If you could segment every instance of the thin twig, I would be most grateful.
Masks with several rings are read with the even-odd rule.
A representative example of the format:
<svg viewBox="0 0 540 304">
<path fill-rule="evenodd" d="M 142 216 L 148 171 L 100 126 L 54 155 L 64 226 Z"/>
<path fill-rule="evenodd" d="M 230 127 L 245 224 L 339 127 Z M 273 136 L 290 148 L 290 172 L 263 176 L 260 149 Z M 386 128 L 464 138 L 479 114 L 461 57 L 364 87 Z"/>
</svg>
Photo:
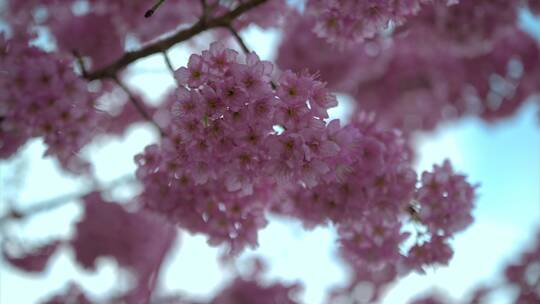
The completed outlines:
<svg viewBox="0 0 540 304">
<path fill-rule="evenodd" d="M 140 59 L 166 50 L 178 43 L 188 40 L 201 33 L 210 29 L 221 27 L 225 27 L 231 23 L 236 18 L 248 11 L 266 2 L 268 0 L 251 0 L 242 3 L 234 9 L 218 17 L 212 18 L 204 21 L 200 20 L 187 29 L 181 30 L 175 33 L 170 36 L 156 42 L 147 45 L 138 50 L 127 52 L 117 60 L 110 64 L 102 68 L 92 72 L 87 73 L 85 78 L 89 80 L 94 80 L 108 78 L 114 78 L 120 70 L 132 63 Z"/>
<path fill-rule="evenodd" d="M 249 48 L 247 46 L 237 31 L 229 24 L 227 27 L 228 29 L 234 37 L 237 42 L 240 46 L 244 52 L 244 53 L 249 54 L 250 52 Z"/>
<path fill-rule="evenodd" d="M 147 18 L 151 17 L 159 7 L 165 0 L 157 0 L 157 1 L 150 9 L 145 12 L 144 17 Z"/>
<path fill-rule="evenodd" d="M 162 53 L 167 67 L 171 73 L 174 79 L 175 70 L 167 53 L 167 51 L 163 51 Z"/>
<path fill-rule="evenodd" d="M 202 17 L 200 18 L 205 19 L 207 18 L 208 8 L 206 0 L 200 0 L 202 12 Z"/>
<path fill-rule="evenodd" d="M 77 63 L 81 71 L 82 76 L 86 78 L 88 74 L 83 60 L 81 55 L 80 54 L 77 50 L 72 51 L 72 52 L 77 61 Z"/>
<path fill-rule="evenodd" d="M 165 138 L 166 134 L 162 129 L 157 122 L 154 121 L 150 115 L 139 101 L 131 91 L 118 77 L 114 76 L 113 79 L 118 86 L 127 94 L 130 101 L 135 107 L 140 114 L 148 121 L 152 123 L 159 131 L 161 136 Z"/>
<path fill-rule="evenodd" d="M 12 209 L 6 214 L 0 217 L 0 226 L 10 220 L 21 219 L 25 219 L 31 216 L 50 211 L 68 204 L 97 190 L 93 189 L 91 190 L 82 192 L 76 192 L 63 195 L 50 200 L 32 204 L 32 206 L 22 210 Z M 98 191 L 103 192 L 114 188 L 122 184 L 129 182 L 134 181 L 133 175 L 129 174 L 113 181 L 105 187 L 100 187 Z"/>
</svg>

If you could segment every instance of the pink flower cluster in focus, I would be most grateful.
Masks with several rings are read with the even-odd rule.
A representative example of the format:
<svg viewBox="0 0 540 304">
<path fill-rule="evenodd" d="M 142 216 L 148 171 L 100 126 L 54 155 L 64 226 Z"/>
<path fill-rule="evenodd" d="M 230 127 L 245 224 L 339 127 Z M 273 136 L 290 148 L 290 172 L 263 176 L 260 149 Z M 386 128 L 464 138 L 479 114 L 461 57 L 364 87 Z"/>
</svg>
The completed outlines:
<svg viewBox="0 0 540 304">
<path fill-rule="evenodd" d="M 452 255 L 448 240 L 471 223 L 475 186 L 470 185 L 463 175 L 454 172 L 448 161 L 429 172 L 424 172 L 420 181 L 411 166 L 410 151 L 399 131 L 381 128 L 370 115 L 357 116 L 350 125 L 341 126 L 338 120 L 327 121 L 327 110 L 337 104 L 335 97 L 328 93 L 324 84 L 308 74 L 285 71 L 277 78 L 272 75 L 272 65 L 251 53 L 242 58 L 235 52 L 215 42 L 201 54 L 192 55 L 187 66 L 176 70 L 178 85 L 176 101 L 171 108 L 174 117 L 161 143 L 148 146 L 143 153 L 136 156 L 138 179 L 145 185 L 141 198 L 146 208 L 161 214 L 188 231 L 207 235 L 211 245 L 226 244 L 232 254 L 237 254 L 246 246 L 257 247 L 257 232 L 266 225 L 266 213 L 271 212 L 301 220 L 307 228 L 331 223 L 337 228 L 339 248 L 346 261 L 350 263 L 360 279 L 373 275 L 382 267 L 389 267 L 387 279 L 378 281 L 383 285 L 412 270 L 422 271 L 425 265 L 446 264 Z M 414 225 L 426 233 L 419 236 L 405 230 L 406 225 Z M 407 249 L 404 245 L 414 243 Z"/>
</svg>

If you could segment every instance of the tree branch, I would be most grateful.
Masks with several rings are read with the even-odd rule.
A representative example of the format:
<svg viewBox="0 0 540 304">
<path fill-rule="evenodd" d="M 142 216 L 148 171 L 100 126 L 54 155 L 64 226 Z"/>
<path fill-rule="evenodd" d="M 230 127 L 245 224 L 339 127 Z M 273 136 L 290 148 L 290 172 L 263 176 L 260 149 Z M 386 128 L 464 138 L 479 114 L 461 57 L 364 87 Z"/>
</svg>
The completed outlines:
<svg viewBox="0 0 540 304">
<path fill-rule="evenodd" d="M 150 55 L 162 52 L 176 44 L 187 40 L 207 30 L 219 27 L 226 27 L 236 18 L 248 11 L 266 2 L 268 0 L 251 0 L 243 3 L 234 9 L 221 16 L 205 20 L 201 19 L 187 29 L 181 30 L 168 37 L 134 51 L 127 52 L 121 57 L 113 63 L 95 71 L 87 73 L 86 79 L 93 80 L 108 78 L 114 78 L 120 70 L 124 68 L 133 62 Z"/>
<path fill-rule="evenodd" d="M 202 18 L 205 19 L 206 19 L 207 13 L 208 8 L 206 0 L 200 0 L 202 13 Z"/>
<path fill-rule="evenodd" d="M 78 65 L 81 71 L 80 71 L 83 77 L 86 78 L 88 74 L 85 66 L 83 58 L 77 50 L 75 50 L 71 52 L 73 53 L 73 54 L 76 59 Z"/>
<path fill-rule="evenodd" d="M 244 52 L 244 53 L 249 54 L 250 52 L 249 48 L 247 46 L 237 31 L 229 24 L 227 27 Z"/>
<path fill-rule="evenodd" d="M 6 222 L 10 220 L 17 219 L 24 219 L 28 217 L 49 211 L 53 210 L 57 208 L 65 205 L 79 198 L 87 195 L 95 191 L 95 189 L 90 190 L 92 191 L 78 192 L 63 195 L 53 199 L 33 204 L 29 207 L 22 210 L 12 209 L 7 212 L 7 214 L 0 216 L 0 227 Z M 134 180 L 133 174 L 130 174 L 119 178 L 115 180 L 108 185 L 104 187 L 99 190 L 101 192 L 112 189 L 124 183 L 129 182 Z"/>
<path fill-rule="evenodd" d="M 147 18 L 151 17 L 159 7 L 165 0 L 157 0 L 157 1 L 150 9 L 145 12 L 144 17 Z"/>
<path fill-rule="evenodd" d="M 113 75 L 113 79 L 120 88 L 127 94 L 130 101 L 135 107 L 140 114 L 148 121 L 152 123 L 159 131 L 161 136 L 165 138 L 166 134 L 160 126 L 154 121 L 150 115 L 139 101 L 131 91 L 118 77 L 114 76 Z"/>
<path fill-rule="evenodd" d="M 163 55 L 166 65 L 170 72 L 174 79 L 175 70 L 167 53 L 167 51 L 163 51 Z"/>
</svg>

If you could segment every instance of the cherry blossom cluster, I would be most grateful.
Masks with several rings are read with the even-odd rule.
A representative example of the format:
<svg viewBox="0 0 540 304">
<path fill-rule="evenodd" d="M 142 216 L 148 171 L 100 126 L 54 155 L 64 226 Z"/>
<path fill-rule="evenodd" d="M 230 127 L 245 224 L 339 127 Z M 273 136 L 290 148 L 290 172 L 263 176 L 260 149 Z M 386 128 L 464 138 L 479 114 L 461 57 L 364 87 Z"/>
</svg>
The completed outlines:
<svg viewBox="0 0 540 304">
<path fill-rule="evenodd" d="M 454 172 L 448 161 L 423 174 L 420 182 L 411 166 L 410 151 L 399 131 L 379 128 L 372 115 L 360 115 L 350 125 L 341 126 L 338 120 L 326 121 L 328 108 L 336 105 L 336 99 L 326 91 L 324 84 L 305 73 L 296 74 L 286 70 L 274 81 L 271 64 L 261 60 L 252 52 L 242 60 L 238 54 L 216 42 L 200 54 L 192 55 L 187 65 L 176 71 L 178 86 L 176 101 L 171 108 L 173 119 L 161 143 L 148 146 L 143 153 L 136 156 L 138 178 L 145 187 L 140 199 L 147 209 L 160 213 L 190 232 L 206 234 L 211 245 L 226 244 L 233 255 L 247 246 L 256 247 L 257 231 L 266 225 L 265 215 L 269 211 L 301 220 L 307 228 L 332 223 L 338 230 L 340 250 L 347 261 L 361 272 L 388 264 L 406 271 L 421 270 L 425 265 L 446 264 L 453 254 L 447 240 L 472 222 L 471 214 L 474 198 L 474 186 L 467 183 L 465 177 Z M 403 228 L 409 222 L 426 230 L 407 251 L 401 248 L 413 236 Z"/>
<path fill-rule="evenodd" d="M 470 114 L 490 120 L 511 115 L 531 95 L 540 89 L 539 69 L 540 49 L 535 41 L 517 28 L 517 7 L 520 1 L 467 1 L 443 10 L 423 10 L 419 16 L 410 20 L 403 33 L 398 34 L 392 41 L 392 46 L 381 52 L 379 58 L 387 64 L 385 72 L 370 79 L 360 81 L 350 91 L 357 99 L 360 107 L 381 113 L 381 119 L 386 120 L 389 125 L 399 127 L 405 130 L 432 129 L 438 122 Z M 467 28 L 460 29 L 464 24 L 464 18 L 475 21 L 465 22 Z M 472 18 L 469 14 L 481 15 L 483 18 Z M 506 12 L 507 19 L 500 17 L 502 11 Z M 442 11 L 447 13 L 443 16 L 438 16 Z"/>
<path fill-rule="evenodd" d="M 271 304 L 275 303 L 292 304 L 300 303 L 291 299 L 291 294 L 298 289 L 296 285 L 290 286 L 277 283 L 268 287 L 262 286 L 256 281 L 251 281 L 241 278 L 237 278 L 228 288 L 224 290 L 215 298 L 209 303 L 214 304 L 226 304 L 249 303 Z"/>
<path fill-rule="evenodd" d="M 346 286 L 336 287 L 332 289 L 328 295 L 325 303 L 376 303 L 381 300 L 387 286 L 395 282 L 399 275 L 397 266 L 390 263 L 376 267 L 355 267 L 352 272 L 352 276 Z"/>
<path fill-rule="evenodd" d="M 513 114 L 528 97 L 540 89 L 539 71 L 540 49 L 535 40 L 517 27 L 517 11 L 524 1 L 462 1 L 450 7 L 440 3 L 425 7 L 415 16 L 410 17 L 403 25 L 396 27 L 391 38 L 381 38 L 344 48 L 338 49 L 312 34 L 302 35 L 317 22 L 309 16 L 290 19 L 277 62 L 281 68 L 291 68 L 298 71 L 307 68 L 312 72 L 320 72 L 321 78 L 329 83 L 332 88 L 353 95 L 357 101 L 359 111 L 373 111 L 377 114 L 381 123 L 391 127 L 396 127 L 407 133 L 416 130 L 430 130 L 443 121 L 467 115 L 475 115 L 489 121 Z M 361 65 L 362 69 L 352 68 Z"/>
<path fill-rule="evenodd" d="M 253 195 L 241 195 L 236 192 L 229 192 L 220 181 L 209 181 L 202 185 L 197 185 L 186 176 L 182 176 L 178 179 L 171 178 L 166 173 L 155 172 L 144 176 L 139 175 L 145 187 L 142 197 L 148 210 L 154 211 L 165 216 L 172 222 L 191 232 L 205 233 L 209 238 L 209 244 L 216 245 L 226 242 L 230 247 L 231 252 L 237 253 L 247 245 L 254 247 L 257 245 L 257 231 L 266 225 L 267 221 L 264 216 L 265 205 L 271 195 L 271 189 L 257 188 L 253 189 Z M 144 162 L 147 162 L 143 169 L 149 169 L 152 164 L 147 161 L 157 156 L 157 146 L 151 146 L 145 151 Z M 157 170 L 167 165 L 164 164 L 153 169 Z"/>
<path fill-rule="evenodd" d="M 434 164 L 432 172 L 423 172 L 421 177 L 420 184 L 416 191 L 414 203 L 410 205 L 409 212 L 413 221 L 420 233 L 416 233 L 416 243 L 408 249 L 407 255 L 403 262 L 406 269 L 413 269 L 421 271 L 423 266 L 434 264 L 447 264 L 454 253 L 449 244 L 449 240 L 457 233 L 468 227 L 473 221 L 472 212 L 476 186 L 470 185 L 466 180 L 466 176 L 455 172 L 448 159 L 440 166 Z"/>
<path fill-rule="evenodd" d="M 417 187 L 416 174 L 410 166 L 410 156 L 406 145 L 398 133 L 378 128 L 372 121 L 364 118 L 347 127 L 354 127 L 360 135 L 348 145 L 355 148 L 347 149 L 352 162 L 347 165 L 347 172 L 339 179 L 324 182 L 310 189 L 296 188 L 289 195 L 290 201 L 281 202 L 274 211 L 301 219 L 308 228 L 328 221 L 334 224 L 338 229 L 340 249 L 345 259 L 356 267 L 377 267 L 389 263 L 394 263 L 404 269 L 422 271 L 423 265 L 446 264 L 453 255 L 447 240 L 473 222 L 471 214 L 473 206 L 475 187 L 467 182 L 465 176 L 455 172 L 448 160 L 441 166 L 435 165 L 432 172 L 423 172 Z M 422 237 L 417 237 L 414 245 L 404 252 L 402 246 L 412 235 L 404 230 L 404 224 L 409 220 L 426 232 Z"/>
<path fill-rule="evenodd" d="M 313 17 L 293 13 L 286 20 L 282 40 L 279 46 L 276 63 L 279 68 L 297 71 L 308 70 L 312 73 L 319 73 L 321 78 L 327 83 L 328 88 L 337 91 L 346 91 L 367 77 L 372 77 L 372 73 L 377 75 L 386 68 L 386 61 L 375 59 L 383 45 L 376 42 L 367 42 L 363 44 L 338 48 L 312 32 L 317 20 Z"/>
<path fill-rule="evenodd" d="M 422 295 L 414 299 L 411 303 L 412 304 L 443 304 L 447 303 L 447 301 L 444 295 L 441 295 L 441 293 L 437 291 L 431 291 L 430 293 Z"/>
<path fill-rule="evenodd" d="M 99 192 L 94 192 L 83 197 L 84 211 L 84 216 L 75 226 L 75 233 L 71 240 L 54 240 L 46 244 L 30 250 L 16 247 L 17 243 L 4 243 L 2 250 L 3 257 L 12 265 L 26 272 L 42 272 L 53 254 L 64 245 L 72 249 L 77 263 L 89 270 L 95 270 L 97 258 L 106 257 L 115 259 L 118 265 L 129 271 L 135 277 L 135 283 L 124 294 L 116 295 L 114 302 L 137 303 L 148 303 L 154 289 L 159 271 L 164 258 L 171 248 L 176 238 L 176 229 L 165 223 L 154 215 L 143 211 L 132 212 L 120 204 L 104 201 Z M 65 295 L 58 295 L 45 303 L 65 303 L 71 301 L 78 303 L 91 303 L 77 285 L 71 285 Z"/>
<path fill-rule="evenodd" d="M 80 286 L 74 283 L 70 283 L 67 287 L 64 293 L 57 294 L 48 299 L 43 302 L 45 304 L 62 304 L 69 303 L 86 304 L 90 304 L 94 303 L 90 301 L 87 296 L 81 288 Z"/>
<path fill-rule="evenodd" d="M 540 302 L 540 231 L 536 231 L 532 241 L 532 246 L 528 246 L 528 248 L 514 257 L 512 262 L 505 267 L 503 275 L 498 279 L 496 284 L 480 284 L 470 291 L 468 296 L 458 301 L 436 290 L 420 296 L 411 302 L 415 304 L 439 304 L 462 303 L 468 304 L 489 303 L 494 299 L 493 294 L 502 295 L 501 291 L 505 291 L 504 296 L 509 303 L 536 303 Z"/>
<path fill-rule="evenodd" d="M 333 140 L 341 146 L 339 162 L 335 168 L 335 177 L 321 182 L 315 187 L 306 189 L 294 187 L 288 195 L 292 200 L 282 202 L 277 210 L 301 219 L 306 226 L 310 227 L 331 221 L 336 224 L 341 224 L 344 234 L 346 229 L 363 231 L 362 226 L 354 227 L 359 223 L 366 226 L 388 225 L 386 231 L 391 231 L 392 222 L 398 223 L 397 217 L 406 207 L 413 197 L 416 181 L 416 174 L 410 166 L 409 152 L 399 132 L 392 130 L 385 130 L 376 126 L 373 117 L 366 116 L 350 124 L 340 128 L 338 121 L 332 121 L 328 126 Z"/>
<path fill-rule="evenodd" d="M 63 58 L 29 45 L 29 36 L 18 36 L 8 39 L 0 34 L 0 84 L 3 88 L 0 92 L 0 98 L 2 102 L 0 110 L 0 129 L 2 135 L 0 139 L 0 157 L 6 158 L 14 154 L 20 146 L 33 137 L 43 137 L 44 141 L 47 146 L 46 154 L 55 156 L 60 161 L 64 168 L 78 172 L 85 169 L 85 162 L 76 155 L 80 149 L 89 142 L 93 135 L 100 119 L 100 115 L 93 106 L 98 94 L 89 90 L 86 82 L 76 75 L 70 63 Z"/>
<path fill-rule="evenodd" d="M 435 165 L 432 172 L 424 172 L 421 177 L 421 186 L 419 187 L 415 196 L 418 220 L 424 224 L 432 234 L 444 237 L 451 235 L 464 229 L 472 223 L 473 219 L 471 215 L 471 211 L 473 207 L 472 202 L 474 198 L 474 188 L 468 184 L 464 175 L 455 173 L 449 161 L 447 159 L 442 166 Z"/>
<path fill-rule="evenodd" d="M 175 240 L 176 229 L 162 221 L 161 217 L 191 233 L 204 234 L 211 246 L 227 245 L 229 257 L 258 244 L 257 233 L 266 225 L 268 212 L 300 220 L 306 228 L 329 225 L 336 229 L 339 253 L 352 270 L 351 282 L 331 292 L 328 303 L 355 298 L 367 282 L 373 290 L 364 300 L 377 301 L 387 285 L 411 271 L 423 272 L 426 266 L 446 265 L 454 254 L 449 241 L 471 224 L 476 188 L 447 161 L 419 175 L 412 168 L 412 152 L 406 137 L 411 131 L 432 129 L 443 120 L 474 114 L 490 121 L 513 113 L 528 96 L 540 89 L 540 47 L 516 26 L 517 9 L 527 1 L 453 0 L 365 0 L 307 0 L 305 13 L 290 12 L 285 0 L 271 0 L 223 25 L 240 29 L 254 23 L 264 28 L 281 24 L 284 15 L 288 18 L 277 64 L 284 70 L 276 74 L 273 65 L 252 53 L 241 55 L 217 42 L 201 53 L 192 55 L 187 65 L 173 72 L 178 85 L 161 108 L 142 105 L 143 111 L 126 102 L 113 119 L 105 110 L 96 110 L 96 99 L 114 93 L 107 82 L 89 86 L 65 58 L 89 57 L 92 70 L 107 66 L 122 56 L 129 36 L 142 44 L 187 24 L 202 24 L 210 18 L 223 15 L 247 1 L 203 1 L 169 0 L 150 18 L 141 18 L 154 1 L 106 1 L 29 0 L 8 2 L 3 17 L 10 23 L 11 39 L 0 36 L 0 86 L 5 89 L 0 91 L 0 158 L 10 157 L 30 138 L 43 137 L 48 154 L 56 156 L 65 168 L 81 173 L 86 166 L 76 155 L 98 133 L 120 134 L 144 112 L 155 119 L 164 136 L 135 157 L 136 176 L 144 188 L 132 206 L 105 202 L 98 192 L 83 197 L 84 217 L 76 224 L 74 238 L 68 241 L 55 240 L 29 251 L 4 243 L 1 255 L 14 266 L 29 272 L 43 272 L 50 257 L 64 245 L 73 249 L 76 261 L 87 269 L 95 269 L 98 257 L 110 257 L 136 277 L 133 287 L 110 301 L 133 303 L 149 303 L 164 258 Z M 299 284 L 262 284 L 258 277 L 237 278 L 210 302 L 216 304 L 241 303 L 295 303 Z M 538 301 L 538 249 L 507 269 L 507 283 L 518 288 L 520 301 Z M 338 104 L 324 81 L 333 89 L 353 95 L 360 105 L 349 124 L 329 119 L 328 110 Z M 35 27 L 47 26 L 59 52 L 50 53 L 31 45 L 34 36 L 27 36 Z M 92 303 L 80 287 L 71 284 L 66 293 L 52 298 L 48 303 Z M 143 98 L 126 90 L 135 105 Z M 538 13 L 540 6 L 530 0 L 530 8 Z M 170 303 L 184 303 L 183 298 L 171 297 Z M 392 38 L 377 35 L 388 28 Z M 434 296 L 419 301 L 427 304 Z"/>
<path fill-rule="evenodd" d="M 61 243 L 60 241 L 54 241 L 31 249 L 21 248 L 20 244 L 8 241 L 2 244 L 2 258 L 6 260 L 10 264 L 15 267 L 31 273 L 44 271 L 50 258 L 57 250 Z"/>
<path fill-rule="evenodd" d="M 340 254 L 353 270 L 353 277 L 347 286 L 333 291 L 330 299 L 354 297 L 354 291 L 360 283 L 370 282 L 374 291 L 368 300 L 375 301 L 387 285 L 408 272 L 413 271 L 423 272 L 424 267 L 431 265 L 446 265 L 454 253 L 448 243 L 452 237 L 472 223 L 471 213 L 473 206 L 475 187 L 467 182 L 464 175 L 455 172 L 448 160 L 441 166 L 435 165 L 432 171 L 423 172 L 419 182 L 410 166 L 409 154 L 404 141 L 394 132 L 378 128 L 368 120 L 364 119 L 356 121 L 355 126 L 364 134 L 356 144 L 359 150 L 355 151 L 356 159 L 345 178 L 310 189 L 299 189 L 291 197 L 293 201 L 292 206 L 286 205 L 282 206 L 280 212 L 299 218 L 310 227 L 327 220 L 337 227 Z M 407 231 L 411 224 L 417 232 Z"/>
<path fill-rule="evenodd" d="M 97 257 L 106 256 L 113 257 L 119 265 L 132 271 L 137 279 L 136 285 L 122 297 L 129 303 L 143 303 L 148 301 L 156 281 L 156 277 L 165 256 L 171 247 L 176 237 L 176 230 L 154 216 L 143 212 L 131 213 L 119 204 L 107 202 L 103 200 L 100 193 L 93 193 L 84 197 L 84 206 L 85 210 L 83 219 L 75 225 L 76 232 L 70 243 L 74 251 L 77 262 L 87 269 L 94 269 Z"/>
<path fill-rule="evenodd" d="M 91 59 L 86 68 L 98 68 L 110 63 L 121 56 L 124 50 L 124 40 L 116 30 L 113 21 L 114 19 L 106 15 L 100 15 L 93 11 L 81 16 L 71 15 L 67 12 L 65 17 L 51 21 L 49 26 L 55 38 L 58 49 L 73 53 L 77 56 L 85 57 Z M 81 36 L 88 37 L 85 39 L 80 39 Z"/>
<path fill-rule="evenodd" d="M 259 259 L 255 259 L 254 264 L 254 268 L 246 275 L 238 275 L 210 301 L 210 304 L 225 304 L 252 303 L 271 304 L 275 303 L 292 304 L 300 303 L 297 299 L 302 287 L 300 283 L 287 284 L 278 282 L 268 283 L 263 283 L 263 276 L 266 271 L 266 266 L 263 261 Z"/>
<path fill-rule="evenodd" d="M 336 43 L 342 45 L 352 44 L 363 41 L 368 38 L 372 38 L 384 30 L 389 28 L 390 24 L 399 24 L 405 21 L 407 17 L 417 14 L 424 3 L 432 3 L 432 0 L 414 0 L 410 1 L 394 0 L 370 0 L 366 1 L 344 0 L 307 0 L 306 7 L 307 14 L 315 16 L 317 21 L 314 30 L 319 36 L 324 38 L 330 43 Z M 460 0 L 444 0 L 439 2 L 443 5 L 450 5 L 458 3 Z"/>
<path fill-rule="evenodd" d="M 454 5 L 448 7 L 441 3 L 437 2 L 430 6 L 423 8 L 418 15 L 410 19 L 405 26 L 416 32 L 420 32 L 428 36 L 432 36 L 437 38 L 439 44 L 443 44 L 450 52 L 466 56 L 473 56 L 482 53 L 489 52 L 492 48 L 492 43 L 497 40 L 499 34 L 505 33 L 510 28 L 514 28 L 518 17 L 519 9 L 524 7 L 528 1 L 517 0 L 505 1 L 475 0 L 460 0 L 458 5 Z"/>
<path fill-rule="evenodd" d="M 532 247 L 524 251 L 515 262 L 507 266 L 505 273 L 505 283 L 511 287 L 517 290 L 517 295 L 513 302 L 520 303 L 536 303 L 540 302 L 540 231 L 537 231 L 533 243 Z"/>
<path fill-rule="evenodd" d="M 419 20 L 435 23 L 432 28 L 428 30 L 429 35 L 437 33 L 444 36 L 438 36 L 447 42 L 461 44 L 466 43 L 468 52 L 473 48 L 485 48 L 485 38 L 494 37 L 502 24 L 512 23 L 516 17 L 516 9 L 527 6 L 535 12 L 540 11 L 537 2 L 526 0 L 498 1 L 480 0 L 482 1 L 468 0 L 369 0 L 365 1 L 345 0 L 306 0 L 306 15 L 315 17 L 316 23 L 313 29 L 316 34 L 330 43 L 342 46 L 346 46 L 361 42 L 374 37 L 386 30 L 394 28 L 402 25 L 409 26 Z M 451 48 L 457 46 L 452 44 Z"/>
<path fill-rule="evenodd" d="M 338 136 L 339 130 L 332 131 L 322 119 L 328 117 L 326 109 L 336 105 L 336 99 L 326 91 L 323 84 L 309 75 L 297 75 L 290 72 L 283 73 L 277 82 L 275 92 L 272 88 L 272 64 L 261 60 L 252 52 L 241 62 L 237 53 L 216 42 L 201 55 L 192 54 L 187 67 L 179 68 L 176 74 L 179 84 L 177 99 L 171 110 L 175 117 L 166 131 L 167 135 L 161 146 L 150 146 L 135 159 L 139 165 L 137 175 L 145 184 L 146 203 L 151 209 L 168 210 L 167 214 L 182 225 L 190 227 L 192 231 L 205 231 L 219 242 L 230 239 L 236 239 L 251 245 L 256 245 L 256 237 L 244 233 L 265 225 L 263 210 L 267 209 L 274 184 L 278 179 L 281 183 L 295 182 L 310 187 L 316 185 L 320 180 L 334 178 L 337 171 L 331 169 L 337 165 L 340 147 L 332 137 Z M 230 227 L 223 230 L 223 224 Z M 163 196 L 171 197 L 167 201 Z"/>
<path fill-rule="evenodd" d="M 2 102 L 0 106 L 0 159 L 6 159 L 12 156 L 31 138 L 41 137 L 47 147 L 46 154 L 55 157 L 64 168 L 74 173 L 89 173 L 89 165 L 79 154 L 80 150 L 96 136 L 104 133 L 122 135 L 128 126 L 144 118 L 126 98 L 125 94 L 118 94 L 118 90 L 111 90 L 110 83 L 104 82 L 98 85 L 90 85 L 75 73 L 71 58 L 66 58 L 56 53 L 51 53 L 30 44 L 35 36 L 19 34 L 7 39 L 4 35 L 0 35 L 0 83 L 5 90 L 0 91 Z M 150 116 L 157 110 L 145 104 L 141 97 L 135 96 Z M 118 112 L 105 110 L 106 107 L 119 107 Z"/>
</svg>

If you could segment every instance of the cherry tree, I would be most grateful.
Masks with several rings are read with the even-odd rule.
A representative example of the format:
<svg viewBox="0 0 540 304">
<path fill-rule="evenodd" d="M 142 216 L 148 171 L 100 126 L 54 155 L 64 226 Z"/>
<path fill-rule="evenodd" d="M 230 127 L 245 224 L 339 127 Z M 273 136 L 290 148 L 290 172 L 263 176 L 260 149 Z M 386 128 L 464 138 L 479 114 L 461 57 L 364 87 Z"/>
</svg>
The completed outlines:
<svg viewBox="0 0 540 304">
<path fill-rule="evenodd" d="M 358 303 L 358 286 L 369 282 L 373 292 L 361 300 L 367 303 L 380 301 L 389 285 L 412 272 L 422 273 L 429 267 L 447 265 L 453 255 L 452 238 L 474 222 L 472 214 L 479 184 L 454 168 L 450 159 L 434 165 L 431 170 L 418 172 L 413 168 L 417 154 L 412 137 L 418 131 L 432 131 L 443 123 L 473 116 L 491 123 L 511 116 L 540 89 L 540 50 L 538 42 L 519 27 L 519 11 L 540 12 L 539 0 L 304 0 L 158 0 L 77 0 L 11 0 L 3 2 L 2 19 L 6 26 L 0 34 L 0 157 L 8 162 L 31 138 L 41 138 L 46 147 L 45 157 L 52 158 L 69 174 L 97 181 L 92 162 L 80 152 L 103 136 L 123 136 L 131 125 L 144 122 L 156 130 L 156 140 L 135 155 L 136 171 L 126 178 L 65 198 L 23 209 L 13 203 L 1 217 L 3 259 L 25 272 L 44 272 L 50 257 L 60 248 L 72 249 L 74 262 L 91 271 L 99 257 L 110 257 L 134 276 L 129 288 L 111 296 L 94 299 L 75 282 L 43 303 L 199 303 L 186 295 L 162 294 L 156 290 L 163 261 L 175 243 L 179 229 L 206 237 L 209 246 L 221 247 L 223 264 L 258 246 L 258 232 L 268 224 L 268 214 L 295 219 L 307 229 L 329 227 L 337 232 L 336 248 L 352 275 L 347 285 L 337 287 L 328 294 L 327 303 Z M 264 261 L 256 259 L 252 271 L 234 279 L 208 303 L 298 303 L 303 284 L 263 283 Z M 27 244 L 17 239 L 8 228 L 76 199 L 84 211 L 69 238 L 54 238 L 43 244 Z M 149 102 L 141 91 L 126 82 L 135 62 L 158 53 L 177 85 L 158 102 Z M 540 299 L 539 245 L 508 267 L 501 285 L 517 289 L 516 303 L 537 303 Z M 253 26 L 279 29 L 282 34 L 275 62 L 262 60 L 242 38 L 243 30 Z M 106 196 L 105 191 L 128 180 L 141 188 L 129 202 L 116 202 Z M 335 93 L 350 95 L 354 103 L 347 119 L 331 119 L 328 110 L 339 105 Z M 169 50 L 180 43 L 192 51 L 186 66 L 174 66 Z M 472 291 L 472 297 L 459 303 L 479 303 L 500 286 L 483 286 Z M 446 303 L 452 300 L 429 294 L 414 303 Z"/>
</svg>

